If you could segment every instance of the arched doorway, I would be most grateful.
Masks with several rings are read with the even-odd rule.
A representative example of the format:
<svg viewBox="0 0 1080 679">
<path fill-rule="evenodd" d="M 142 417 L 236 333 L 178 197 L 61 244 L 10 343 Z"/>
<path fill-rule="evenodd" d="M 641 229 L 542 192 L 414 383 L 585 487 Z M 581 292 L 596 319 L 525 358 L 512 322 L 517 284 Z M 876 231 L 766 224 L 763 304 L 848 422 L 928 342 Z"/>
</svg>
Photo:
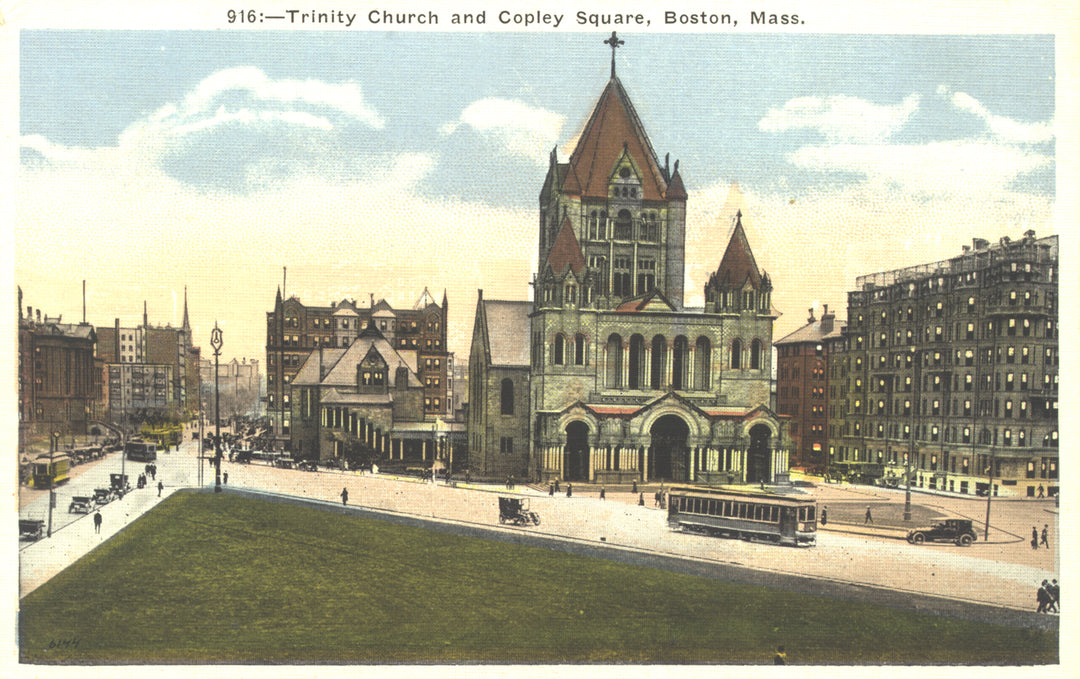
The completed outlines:
<svg viewBox="0 0 1080 679">
<path fill-rule="evenodd" d="M 583 422 L 578 421 L 568 424 L 565 431 L 566 439 L 563 470 L 565 481 L 588 481 L 588 457 L 589 445 L 588 441 L 589 427 Z"/>
<path fill-rule="evenodd" d="M 684 481 L 688 480 L 687 475 L 689 450 L 687 444 L 689 433 L 689 427 L 683 419 L 675 415 L 663 415 L 652 425 L 651 432 L 652 443 L 649 459 L 649 477 L 653 480 L 663 480 Z"/>
<path fill-rule="evenodd" d="M 767 425 L 759 424 L 750 428 L 750 443 L 747 458 L 747 466 L 746 470 L 748 483 L 772 482 L 771 457 L 771 448 L 770 444 L 772 432 Z"/>
</svg>

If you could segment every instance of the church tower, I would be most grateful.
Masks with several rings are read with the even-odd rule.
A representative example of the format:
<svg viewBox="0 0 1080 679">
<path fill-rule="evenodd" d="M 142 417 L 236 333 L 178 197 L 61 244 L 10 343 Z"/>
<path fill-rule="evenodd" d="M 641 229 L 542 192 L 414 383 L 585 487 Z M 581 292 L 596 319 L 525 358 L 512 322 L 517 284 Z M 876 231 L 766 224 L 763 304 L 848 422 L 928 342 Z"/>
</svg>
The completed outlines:
<svg viewBox="0 0 1080 679">
<path fill-rule="evenodd" d="M 572 305 L 580 308 L 613 309 L 628 299 L 659 291 L 678 309 L 682 308 L 684 287 L 686 194 L 677 161 L 671 170 L 666 157 L 662 166 L 629 97 L 614 71 L 614 50 L 623 43 L 613 35 L 607 42 L 612 48 L 612 73 L 566 163 L 559 163 L 556 150 L 550 153 L 549 168 L 539 199 L 540 236 L 536 302 L 537 309 Z"/>
</svg>

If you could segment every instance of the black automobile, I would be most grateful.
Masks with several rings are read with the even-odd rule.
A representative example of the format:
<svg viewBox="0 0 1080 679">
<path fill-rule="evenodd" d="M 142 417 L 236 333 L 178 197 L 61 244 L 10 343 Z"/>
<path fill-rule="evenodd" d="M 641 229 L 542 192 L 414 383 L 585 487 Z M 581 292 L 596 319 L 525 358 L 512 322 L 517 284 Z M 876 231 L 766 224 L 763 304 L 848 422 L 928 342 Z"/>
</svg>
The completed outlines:
<svg viewBox="0 0 1080 679">
<path fill-rule="evenodd" d="M 951 542 L 961 546 L 970 546 L 977 538 L 971 520 L 957 519 L 948 519 L 929 528 L 919 528 L 909 532 L 907 539 L 909 543 L 920 545 L 926 542 Z"/>
</svg>

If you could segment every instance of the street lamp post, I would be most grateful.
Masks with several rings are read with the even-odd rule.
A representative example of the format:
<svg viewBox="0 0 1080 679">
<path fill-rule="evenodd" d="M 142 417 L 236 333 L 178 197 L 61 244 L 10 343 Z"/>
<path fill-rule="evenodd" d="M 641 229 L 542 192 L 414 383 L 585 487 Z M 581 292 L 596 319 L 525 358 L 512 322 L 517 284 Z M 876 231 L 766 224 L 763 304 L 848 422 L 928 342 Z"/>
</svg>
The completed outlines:
<svg viewBox="0 0 1080 679">
<path fill-rule="evenodd" d="M 54 457 L 58 447 L 61 434 L 58 432 L 53 432 L 51 437 L 49 461 L 49 490 L 50 488 L 49 502 L 47 537 L 51 538 L 53 509 L 55 502 L 55 480 Z"/>
<path fill-rule="evenodd" d="M 220 402 L 218 366 L 219 362 L 220 350 L 223 344 L 222 332 L 215 322 L 210 341 L 213 352 L 215 369 L 214 371 L 215 395 L 215 493 L 221 492 L 221 463 L 220 416 L 219 408 Z"/>
<path fill-rule="evenodd" d="M 986 469 L 988 476 L 987 499 L 984 539 L 984 540 L 988 542 L 991 505 L 991 501 L 993 490 L 993 459 L 988 457 L 988 464 Z"/>
</svg>

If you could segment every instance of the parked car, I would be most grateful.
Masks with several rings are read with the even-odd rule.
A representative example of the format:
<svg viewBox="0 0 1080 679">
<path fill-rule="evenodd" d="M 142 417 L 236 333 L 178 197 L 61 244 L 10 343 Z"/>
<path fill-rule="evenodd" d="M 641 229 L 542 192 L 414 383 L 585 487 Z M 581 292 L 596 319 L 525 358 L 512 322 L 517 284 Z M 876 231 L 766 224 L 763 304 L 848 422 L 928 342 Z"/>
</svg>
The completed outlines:
<svg viewBox="0 0 1080 679">
<path fill-rule="evenodd" d="M 926 542 L 952 542 L 960 546 L 969 546 L 978 538 L 972 526 L 972 521 L 963 519 L 948 519 L 929 528 L 918 528 L 909 532 L 907 539 L 911 544 L 920 545 Z"/>
<path fill-rule="evenodd" d="M 95 505 L 93 498 L 86 496 L 73 496 L 70 504 L 69 505 L 69 513 L 79 513 L 86 514 L 92 511 Z"/>
<path fill-rule="evenodd" d="M 305 460 L 301 461 L 297 464 L 297 469 L 305 471 L 311 471 L 313 472 L 319 470 L 315 461 Z"/>
</svg>

